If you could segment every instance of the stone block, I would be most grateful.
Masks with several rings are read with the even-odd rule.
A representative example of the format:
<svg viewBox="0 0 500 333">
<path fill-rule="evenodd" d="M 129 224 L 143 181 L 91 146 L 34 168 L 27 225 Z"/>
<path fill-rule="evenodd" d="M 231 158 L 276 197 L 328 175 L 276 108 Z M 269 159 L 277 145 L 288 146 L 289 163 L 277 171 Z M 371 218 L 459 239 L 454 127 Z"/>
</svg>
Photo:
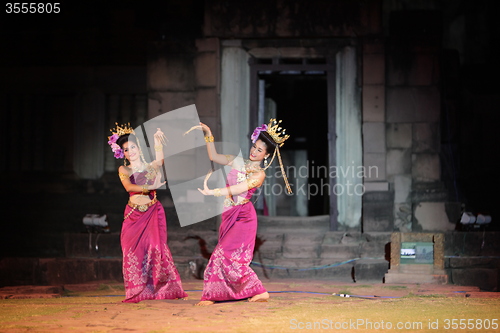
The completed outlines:
<svg viewBox="0 0 500 333">
<path fill-rule="evenodd" d="M 440 162 L 438 154 L 423 153 L 421 154 L 412 154 L 412 176 L 415 181 L 420 182 L 432 182 L 440 180 Z"/>
<path fill-rule="evenodd" d="M 218 52 L 220 46 L 219 43 L 219 39 L 217 38 L 203 38 L 199 39 L 196 39 L 195 43 L 197 51 L 200 52 L 208 52 L 206 51 Z"/>
<path fill-rule="evenodd" d="M 445 274 L 426 274 L 406 273 L 402 273 L 398 271 L 391 268 L 385 276 L 384 279 L 386 284 L 407 284 L 411 283 L 424 284 L 448 284 L 448 276 Z"/>
<path fill-rule="evenodd" d="M 318 258 L 319 245 L 294 245 L 288 244 L 283 246 L 283 252 L 282 254 L 283 258 L 296 258 L 300 259 L 313 258 Z"/>
<path fill-rule="evenodd" d="M 91 233 L 68 233 L 64 234 L 65 253 L 67 258 L 87 258 L 110 257 L 114 257 L 121 258 L 122 256 L 120 241 L 120 235 L 119 231 L 114 233 L 103 233 L 99 234 Z"/>
<path fill-rule="evenodd" d="M 324 234 L 324 238 L 322 242 L 322 244 L 340 244 L 345 232 L 341 231 L 329 231 Z"/>
<path fill-rule="evenodd" d="M 412 124 L 408 123 L 387 123 L 386 135 L 387 147 L 390 148 L 412 148 Z"/>
<path fill-rule="evenodd" d="M 169 237 L 168 241 L 168 245 L 173 256 L 192 256 L 194 257 L 199 255 L 200 251 L 198 241 L 194 239 L 173 239 L 173 237 Z"/>
<path fill-rule="evenodd" d="M 430 86 L 432 87 L 390 87 L 386 88 L 386 118 L 388 123 L 403 123 L 426 122 L 438 122 L 440 117 L 440 93 L 438 87 Z"/>
<path fill-rule="evenodd" d="M 498 291 L 499 284 L 498 269 L 492 268 L 469 268 L 465 269 L 454 269 L 450 270 L 452 283 L 456 285 L 469 286 L 471 285 L 476 286 L 483 290 L 490 291 Z"/>
<path fill-rule="evenodd" d="M 348 245 L 342 244 L 323 244 L 321 247 L 321 252 L 320 257 L 325 259 L 334 258 L 347 260 L 357 258 L 359 257 L 359 248 L 360 248 L 358 244 L 352 244 Z"/>
<path fill-rule="evenodd" d="M 394 223 L 395 229 L 405 233 L 407 232 L 411 232 L 412 228 L 412 223 L 413 219 L 412 210 L 411 204 L 407 203 L 395 203 L 394 208 L 394 219 L 395 219 Z"/>
<path fill-rule="evenodd" d="M 101 281 L 105 280 L 118 281 L 123 281 L 122 259 L 100 259 L 96 261 L 97 279 L 95 280 Z"/>
<path fill-rule="evenodd" d="M 409 174 L 412 172 L 412 168 L 411 149 L 389 149 L 387 152 L 387 175 L 392 176 L 400 174 Z"/>
<path fill-rule="evenodd" d="M 194 89 L 194 84 L 192 59 L 188 57 L 176 55 L 167 55 L 169 56 L 160 57 L 148 63 L 147 72 L 148 91 L 188 91 Z"/>
<path fill-rule="evenodd" d="M 386 273 L 387 273 L 389 266 L 389 262 L 385 260 L 369 260 L 365 259 L 356 261 L 354 266 L 355 278 L 356 282 L 365 281 L 377 281 L 382 282 Z"/>
<path fill-rule="evenodd" d="M 265 259 L 275 259 L 282 256 L 282 254 L 283 248 L 281 243 L 276 243 L 278 242 L 269 243 L 267 242 L 261 246 L 258 251 L 260 256 Z"/>
<path fill-rule="evenodd" d="M 386 180 L 386 155 L 383 153 L 365 153 L 363 158 L 365 174 L 365 181 L 382 181 Z"/>
<path fill-rule="evenodd" d="M 386 246 L 388 242 L 380 242 L 370 241 L 372 242 L 367 242 L 361 243 L 360 252 L 360 257 L 363 258 L 378 258 L 382 259 L 391 256 L 388 254 L 386 254 Z"/>
<path fill-rule="evenodd" d="M 389 191 L 389 183 L 387 182 L 371 182 L 365 181 L 364 184 L 365 192 L 372 192 L 385 191 Z"/>
<path fill-rule="evenodd" d="M 386 149 L 385 130 L 385 123 L 381 122 L 377 123 L 374 122 L 370 123 L 363 123 L 363 151 L 366 153 L 384 153 Z"/>
<path fill-rule="evenodd" d="M 383 201 L 367 201 L 364 197 L 363 202 L 363 230 L 368 232 L 371 231 L 393 231 L 393 222 L 394 218 L 392 213 L 394 202 L 389 200 Z"/>
<path fill-rule="evenodd" d="M 40 282 L 36 272 L 39 271 L 39 258 L 0 258 L 0 270 L 3 274 L 0 274 L 0 286 L 23 285 L 30 285 L 39 284 Z"/>
<path fill-rule="evenodd" d="M 385 122 L 385 89 L 384 85 L 364 85 L 363 88 L 362 98 L 363 108 L 363 122 Z"/>
<path fill-rule="evenodd" d="M 302 233 L 298 232 L 300 233 L 289 233 L 285 234 L 284 240 L 284 244 L 288 245 L 299 244 L 303 245 L 312 244 L 318 244 L 323 241 L 324 236 L 323 234 L 317 233 Z"/>
<path fill-rule="evenodd" d="M 449 231 L 455 229 L 455 224 L 449 222 L 447 216 L 444 202 L 421 202 L 415 207 L 414 218 L 415 216 L 415 221 L 422 229 L 422 231 Z"/>
<path fill-rule="evenodd" d="M 463 256 L 477 256 L 479 248 L 482 256 L 497 256 L 500 252 L 500 242 L 497 241 L 500 239 L 500 232 L 495 232 L 493 231 L 483 232 L 454 231 L 445 233 L 445 245 L 446 243 L 445 255 L 454 256 L 458 255 Z M 500 265 L 496 267 L 500 268 Z"/>
<path fill-rule="evenodd" d="M 329 281 L 344 282 L 352 282 L 354 279 L 354 262 L 348 263 L 336 265 L 335 264 L 330 267 L 323 268 L 315 271 L 314 277 L 318 279 L 328 279 Z"/>
<path fill-rule="evenodd" d="M 374 40 L 370 41 L 365 41 L 363 44 L 363 53 L 366 54 L 384 54 L 385 50 L 385 44 L 382 42 Z"/>
<path fill-rule="evenodd" d="M 403 203 L 408 202 L 411 198 L 412 183 L 412 179 L 411 175 L 407 174 L 409 175 L 395 175 L 394 178 L 394 189 L 395 195 L 394 202 L 397 203 Z"/>
<path fill-rule="evenodd" d="M 218 107 L 218 96 L 216 88 L 200 88 L 196 90 L 195 101 L 197 111 L 200 116 L 211 116 L 213 117 L 217 115 Z"/>
<path fill-rule="evenodd" d="M 439 151 L 439 129 L 437 123 L 417 123 L 413 125 L 413 152 L 420 153 L 431 153 Z"/>
<path fill-rule="evenodd" d="M 379 84 L 381 85 L 385 83 L 385 54 L 363 54 L 363 85 L 375 85 Z"/>
<path fill-rule="evenodd" d="M 195 82 L 197 87 L 216 87 L 218 80 L 218 74 L 219 70 L 217 53 L 213 52 L 204 52 L 196 55 L 195 62 Z"/>
<path fill-rule="evenodd" d="M 395 61 L 397 59 L 393 56 L 390 56 L 388 60 L 388 75 L 387 80 L 389 85 L 394 86 L 399 85 L 422 86 L 438 85 L 439 74 L 439 60 L 437 55 L 432 53 L 413 53 L 405 57 L 411 61 L 406 67 L 398 66 Z"/>
<path fill-rule="evenodd" d="M 179 91 L 177 92 L 158 92 L 149 95 L 148 104 L 148 114 L 149 118 L 153 118 L 163 113 L 167 112 L 183 107 L 190 105 L 195 103 L 195 96 L 194 92 Z"/>
<path fill-rule="evenodd" d="M 40 259 L 40 265 L 43 276 L 43 282 L 49 285 L 54 285 L 70 283 L 76 284 L 81 283 L 85 283 L 89 281 L 94 281 L 98 279 L 98 274 L 95 260 L 91 259 Z"/>
</svg>

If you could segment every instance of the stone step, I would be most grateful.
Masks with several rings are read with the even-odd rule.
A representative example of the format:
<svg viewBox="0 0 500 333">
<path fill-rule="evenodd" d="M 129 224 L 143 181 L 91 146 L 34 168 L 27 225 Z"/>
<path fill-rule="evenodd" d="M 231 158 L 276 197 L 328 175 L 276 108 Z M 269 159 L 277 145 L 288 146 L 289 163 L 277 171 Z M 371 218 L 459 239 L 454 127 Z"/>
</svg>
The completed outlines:
<svg viewBox="0 0 500 333">
<path fill-rule="evenodd" d="M 390 269 L 386 275 L 385 273 L 385 283 L 392 284 L 418 283 L 439 284 L 448 284 L 448 275 L 444 274 L 434 274 L 412 273 L 403 273 Z"/>
<path fill-rule="evenodd" d="M 276 217 L 258 215 L 258 233 L 271 232 L 296 232 L 309 231 L 313 230 L 317 232 L 325 232 L 329 230 L 330 219 L 329 215 L 313 216 L 309 217 L 291 216 L 274 216 Z"/>
<path fill-rule="evenodd" d="M 399 266 L 399 271 L 400 273 L 409 274 L 433 274 L 434 272 L 434 265 L 432 264 L 402 264 L 400 265 Z"/>
</svg>

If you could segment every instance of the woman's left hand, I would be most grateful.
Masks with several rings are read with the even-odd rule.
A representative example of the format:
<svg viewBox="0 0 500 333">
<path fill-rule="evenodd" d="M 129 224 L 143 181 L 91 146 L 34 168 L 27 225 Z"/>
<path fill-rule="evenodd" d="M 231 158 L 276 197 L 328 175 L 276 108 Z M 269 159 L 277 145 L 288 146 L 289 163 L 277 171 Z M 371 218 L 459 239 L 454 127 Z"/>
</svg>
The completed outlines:
<svg viewBox="0 0 500 333">
<path fill-rule="evenodd" d="M 203 190 L 199 188 L 197 189 L 204 195 L 212 195 L 213 193 L 213 191 L 208 188 L 208 179 L 211 172 L 210 172 L 208 176 L 207 174 L 207 178 L 206 176 L 204 182 L 204 186 Z"/>
<path fill-rule="evenodd" d="M 165 135 L 161 130 L 160 128 L 157 128 L 157 130 L 155 134 L 154 135 L 155 140 L 156 140 L 163 145 L 166 145 L 166 143 L 168 140 Z"/>
</svg>

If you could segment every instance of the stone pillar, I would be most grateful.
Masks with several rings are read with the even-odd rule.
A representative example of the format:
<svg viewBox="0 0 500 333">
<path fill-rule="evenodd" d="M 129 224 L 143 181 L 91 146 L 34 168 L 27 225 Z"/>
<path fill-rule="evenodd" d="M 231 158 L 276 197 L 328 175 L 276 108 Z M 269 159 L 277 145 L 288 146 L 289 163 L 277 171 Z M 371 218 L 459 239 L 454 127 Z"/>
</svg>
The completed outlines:
<svg viewBox="0 0 500 333">
<path fill-rule="evenodd" d="M 365 193 L 363 197 L 363 231 L 393 231 L 393 192 L 389 192 L 389 186 L 386 175 L 386 156 L 385 91 L 385 45 L 381 39 L 366 39 L 363 44 L 363 76 L 362 80 L 363 124 L 363 163 L 365 172 L 364 179 Z"/>
<path fill-rule="evenodd" d="M 208 38 L 204 39 L 196 39 L 195 73 L 195 95 L 196 107 L 201 121 L 210 126 L 216 139 L 221 140 L 220 107 L 220 46 L 219 39 L 215 38 Z"/>
<path fill-rule="evenodd" d="M 394 184 L 394 228 L 403 232 L 418 231 L 442 231 L 450 229 L 444 209 L 447 194 L 441 183 L 439 149 L 440 94 L 439 81 L 439 61 L 440 47 L 434 38 L 408 40 L 399 35 L 400 39 L 394 37 L 388 45 L 387 70 L 386 105 L 387 171 L 387 177 L 390 183 Z M 426 218 L 419 222 L 416 217 L 417 213 Z M 435 226 L 443 224 L 443 228 Z M 435 205 L 439 200 L 441 204 Z"/>
<path fill-rule="evenodd" d="M 337 182 L 336 187 L 332 191 L 333 195 L 337 195 L 338 213 L 338 230 L 361 229 L 362 203 L 362 193 L 353 193 L 362 189 L 363 179 L 357 171 L 363 166 L 362 158 L 361 117 L 360 98 L 356 80 L 357 74 L 356 51 L 354 47 L 346 47 L 337 54 L 336 62 L 336 127 L 337 141 L 336 139 Z"/>
<path fill-rule="evenodd" d="M 77 97 L 75 118 L 77 126 L 75 128 L 75 145 L 74 166 L 76 174 L 81 178 L 91 180 L 100 178 L 104 172 L 104 145 L 107 141 L 100 136 L 95 134 L 105 133 L 104 124 L 105 104 L 105 96 L 100 90 L 91 89 L 82 93 Z"/>
<path fill-rule="evenodd" d="M 222 59 L 221 96 L 221 115 L 222 141 L 238 144 L 244 157 L 246 157 L 249 149 L 249 134 L 250 104 L 249 100 L 250 92 L 250 69 L 248 64 L 249 56 L 247 52 L 242 48 L 239 41 L 224 41 L 222 45 Z"/>
</svg>

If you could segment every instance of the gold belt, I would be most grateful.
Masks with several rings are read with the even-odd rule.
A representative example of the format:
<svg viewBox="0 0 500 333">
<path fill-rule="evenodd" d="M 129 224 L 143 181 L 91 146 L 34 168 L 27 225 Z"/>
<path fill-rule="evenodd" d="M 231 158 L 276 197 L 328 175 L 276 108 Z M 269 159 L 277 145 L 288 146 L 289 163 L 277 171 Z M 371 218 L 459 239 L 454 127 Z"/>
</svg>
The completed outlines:
<svg viewBox="0 0 500 333">
<path fill-rule="evenodd" d="M 231 199 L 230 198 L 226 198 L 224 202 L 224 207 L 228 207 L 242 205 L 247 203 L 251 200 L 248 199 L 245 199 L 239 202 L 235 202 Z"/>
<path fill-rule="evenodd" d="M 129 199 L 128 205 L 134 210 L 136 209 L 140 211 L 140 212 L 144 212 L 148 210 L 148 208 L 154 204 L 158 201 L 156 197 L 156 195 L 153 200 L 150 202 L 146 204 L 136 204 L 132 203 Z"/>
</svg>

